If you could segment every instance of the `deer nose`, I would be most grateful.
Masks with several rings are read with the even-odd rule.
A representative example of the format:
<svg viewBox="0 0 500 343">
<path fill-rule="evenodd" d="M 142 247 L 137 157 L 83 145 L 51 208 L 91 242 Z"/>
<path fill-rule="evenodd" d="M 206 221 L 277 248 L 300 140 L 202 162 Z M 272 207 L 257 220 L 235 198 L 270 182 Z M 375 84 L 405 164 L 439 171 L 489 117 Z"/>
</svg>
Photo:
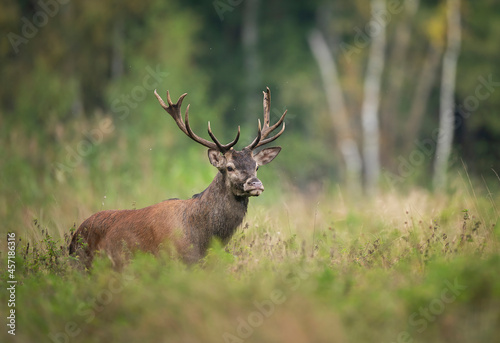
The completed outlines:
<svg viewBox="0 0 500 343">
<path fill-rule="evenodd" d="M 247 181 L 248 186 L 250 186 L 252 188 L 257 189 L 264 190 L 264 187 L 262 183 L 259 179 L 255 178 L 251 178 L 251 179 Z"/>
<path fill-rule="evenodd" d="M 247 190 L 251 192 L 252 194 L 255 193 L 255 195 L 258 195 L 264 191 L 264 186 L 260 180 L 255 177 L 254 177 L 250 179 L 245 183 L 245 190 Z"/>
</svg>

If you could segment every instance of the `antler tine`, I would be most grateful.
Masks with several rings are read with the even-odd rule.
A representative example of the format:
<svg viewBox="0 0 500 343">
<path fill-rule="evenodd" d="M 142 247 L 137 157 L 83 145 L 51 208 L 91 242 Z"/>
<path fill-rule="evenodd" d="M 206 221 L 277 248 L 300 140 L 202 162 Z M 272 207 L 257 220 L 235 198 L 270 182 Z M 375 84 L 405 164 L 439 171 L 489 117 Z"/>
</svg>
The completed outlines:
<svg viewBox="0 0 500 343">
<path fill-rule="evenodd" d="M 215 136 L 212 132 L 210 124 L 210 121 L 208 121 L 208 131 L 209 135 L 217 146 L 220 151 L 224 151 L 224 149 L 222 145 Z"/>
<path fill-rule="evenodd" d="M 225 147 L 228 149 L 232 148 L 238 141 L 240 136 L 240 126 L 238 126 L 237 134 L 234 140 L 230 143 L 224 146 Z"/>
<path fill-rule="evenodd" d="M 189 111 L 190 105 L 187 106 L 185 113 L 185 120 L 183 121 L 180 111 L 183 100 L 187 93 L 182 94 L 179 98 L 176 104 L 173 103 L 170 97 L 169 91 L 167 90 L 167 105 L 155 90 L 154 93 L 160 104 L 172 117 L 178 126 L 188 137 L 202 145 L 211 149 L 215 149 L 219 151 L 223 154 L 231 149 L 238 141 L 240 134 L 240 127 L 238 127 L 238 131 L 235 139 L 231 143 L 224 145 L 221 144 L 213 134 L 210 127 L 210 121 L 208 124 L 208 132 L 213 141 L 211 142 L 196 135 L 192 130 L 189 124 Z"/>
<path fill-rule="evenodd" d="M 267 87 L 266 91 L 263 92 L 264 96 L 263 100 L 264 118 L 264 126 L 262 129 L 261 126 L 260 119 L 258 122 L 258 132 L 257 136 L 254 140 L 250 145 L 245 147 L 251 150 L 271 142 L 278 138 L 285 130 L 285 126 L 284 119 L 287 113 L 286 110 L 278 121 L 274 125 L 270 126 L 270 100 L 271 96 L 270 93 L 270 89 Z M 283 128 L 274 136 L 269 138 L 265 138 L 273 131 L 282 124 L 283 123 Z"/>
<path fill-rule="evenodd" d="M 237 134 L 234 140 L 231 142 L 225 145 L 222 145 L 215 136 L 212 132 L 210 124 L 210 120 L 208 123 L 208 132 L 210 136 L 221 152 L 225 152 L 229 150 L 236 144 L 239 139 L 240 135 L 240 126 L 238 126 L 238 129 Z"/>
<path fill-rule="evenodd" d="M 268 127 L 266 136 L 273 131 L 279 126 L 283 123 L 284 125 L 284 119 L 287 113 L 287 110 L 285 110 L 283 114 L 280 118 L 275 124 L 270 127 Z"/>
<path fill-rule="evenodd" d="M 187 93 L 182 94 L 179 98 L 176 104 L 172 103 L 168 89 L 167 91 L 167 100 L 168 106 L 162 99 L 155 89 L 154 93 L 158 100 L 161 106 L 169 113 L 176 123 L 179 128 L 187 135 L 190 136 L 182 120 L 180 112 L 181 105 L 183 100 Z"/>
<path fill-rule="evenodd" d="M 258 119 L 258 131 L 257 136 L 251 144 L 246 147 L 247 148 L 250 150 L 252 150 L 256 148 L 260 141 L 262 137 L 262 131 L 260 119 Z"/>
<path fill-rule="evenodd" d="M 264 95 L 263 99 L 264 119 L 264 127 L 269 127 L 270 121 L 270 100 L 271 96 L 269 87 L 266 87 L 266 92 L 263 92 Z"/>
<path fill-rule="evenodd" d="M 221 149 L 222 147 L 218 141 L 211 142 L 207 140 L 196 135 L 192 130 L 189 124 L 189 109 L 190 105 L 188 105 L 186 109 L 185 116 L 185 124 L 188 134 L 188 136 L 194 140 L 195 141 L 209 148 L 218 150 L 224 153 L 225 151 Z"/>
<path fill-rule="evenodd" d="M 159 95 L 157 92 L 156 88 L 154 91 L 154 93 L 158 100 L 161 106 L 166 110 L 168 107 L 163 100 Z M 168 96 L 168 92 L 167 90 L 167 94 Z"/>
<path fill-rule="evenodd" d="M 282 129 L 275 135 L 269 138 L 262 140 L 258 143 L 256 147 L 258 147 L 264 145 L 273 141 L 276 139 L 284 132 L 285 128 L 285 123 L 283 123 Z"/>
</svg>

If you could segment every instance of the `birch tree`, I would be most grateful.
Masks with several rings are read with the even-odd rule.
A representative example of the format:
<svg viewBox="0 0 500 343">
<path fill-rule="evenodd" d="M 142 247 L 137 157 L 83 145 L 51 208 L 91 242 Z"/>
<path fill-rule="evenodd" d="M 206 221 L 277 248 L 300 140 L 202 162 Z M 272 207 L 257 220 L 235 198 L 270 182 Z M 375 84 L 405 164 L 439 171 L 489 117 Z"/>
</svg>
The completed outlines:
<svg viewBox="0 0 500 343">
<path fill-rule="evenodd" d="M 333 127 L 337 141 L 346 169 L 346 183 L 348 188 L 352 191 L 357 193 L 360 189 L 361 173 L 361 158 L 355 138 L 349 123 L 348 114 L 335 62 L 328 46 L 323 36 L 320 31 L 314 29 L 308 37 L 308 43 L 319 67 L 323 85 L 331 118 L 333 122 Z"/>
<path fill-rule="evenodd" d="M 385 29 L 387 22 L 372 20 L 373 26 L 378 27 L 378 31 L 373 32 L 364 86 L 364 98 L 361 111 L 361 117 L 363 133 L 363 157 L 365 172 L 365 186 L 368 194 L 372 194 L 376 192 L 377 184 L 380 172 L 379 133 L 379 113 L 380 93 L 382 74 L 384 66 L 386 39 Z M 379 13 L 386 13 L 386 7 L 385 0 L 372 0 L 372 18 L 379 17 Z"/>
<path fill-rule="evenodd" d="M 443 57 L 443 63 L 441 79 L 440 101 L 439 132 L 434 167 L 433 186 L 438 190 L 442 189 L 445 185 L 449 158 L 452 146 L 454 125 L 454 97 L 456 78 L 456 73 L 457 63 L 460 51 L 461 40 L 460 7 L 460 0 L 447 0 L 447 45 L 445 53 Z"/>
</svg>

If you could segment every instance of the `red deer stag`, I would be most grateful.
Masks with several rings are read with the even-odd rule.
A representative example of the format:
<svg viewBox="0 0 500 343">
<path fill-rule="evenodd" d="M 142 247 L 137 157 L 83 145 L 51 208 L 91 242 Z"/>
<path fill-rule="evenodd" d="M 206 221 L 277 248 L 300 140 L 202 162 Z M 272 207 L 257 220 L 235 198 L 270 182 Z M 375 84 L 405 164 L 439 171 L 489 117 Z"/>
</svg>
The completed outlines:
<svg viewBox="0 0 500 343">
<path fill-rule="evenodd" d="M 259 196 L 264 190 L 263 184 L 257 177 L 257 168 L 270 162 L 280 153 L 281 147 L 266 148 L 255 153 L 256 149 L 277 139 L 285 130 L 284 120 L 286 111 L 274 125 L 270 126 L 270 91 L 268 87 L 263 99 L 264 115 L 263 128 L 259 119 L 257 136 L 253 142 L 240 151 L 232 149 L 241 135 L 239 126 L 235 140 L 223 146 L 213 134 L 208 121 L 208 133 L 212 142 L 198 136 L 191 129 L 188 116 L 189 104 L 186 109 L 184 122 L 181 115 L 181 105 L 187 93 L 181 95 L 176 104 L 172 103 L 169 92 L 167 90 L 167 105 L 155 90 L 154 94 L 163 108 L 170 114 L 181 131 L 196 142 L 208 148 L 208 157 L 211 164 L 219 170 L 209 187 L 187 200 L 170 199 L 145 208 L 132 210 L 107 210 L 96 213 L 84 221 L 75 233 L 69 247 L 70 254 L 77 254 L 89 269 L 96 251 L 107 253 L 116 268 L 120 268 L 123 264 L 125 251 L 141 250 L 156 254 L 162 244 L 174 247 L 178 255 L 187 263 L 193 263 L 204 257 L 212 236 L 220 239 L 223 244 L 227 243 L 245 216 L 250 196 Z M 282 124 L 281 130 L 273 136 L 267 137 Z"/>
</svg>

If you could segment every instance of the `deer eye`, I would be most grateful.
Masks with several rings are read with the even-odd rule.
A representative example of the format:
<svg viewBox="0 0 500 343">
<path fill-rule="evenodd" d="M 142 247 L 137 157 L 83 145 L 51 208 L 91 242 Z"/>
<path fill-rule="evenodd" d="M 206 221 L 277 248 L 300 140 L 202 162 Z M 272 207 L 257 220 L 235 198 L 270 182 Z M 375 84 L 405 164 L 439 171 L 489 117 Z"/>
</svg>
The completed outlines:
<svg viewBox="0 0 500 343">
<path fill-rule="evenodd" d="M 258 171 L 259 167 L 258 165 L 256 168 L 256 171 Z"/>
<path fill-rule="evenodd" d="M 231 166 L 227 166 L 227 171 L 230 172 L 234 171 L 234 168 Z"/>
</svg>

